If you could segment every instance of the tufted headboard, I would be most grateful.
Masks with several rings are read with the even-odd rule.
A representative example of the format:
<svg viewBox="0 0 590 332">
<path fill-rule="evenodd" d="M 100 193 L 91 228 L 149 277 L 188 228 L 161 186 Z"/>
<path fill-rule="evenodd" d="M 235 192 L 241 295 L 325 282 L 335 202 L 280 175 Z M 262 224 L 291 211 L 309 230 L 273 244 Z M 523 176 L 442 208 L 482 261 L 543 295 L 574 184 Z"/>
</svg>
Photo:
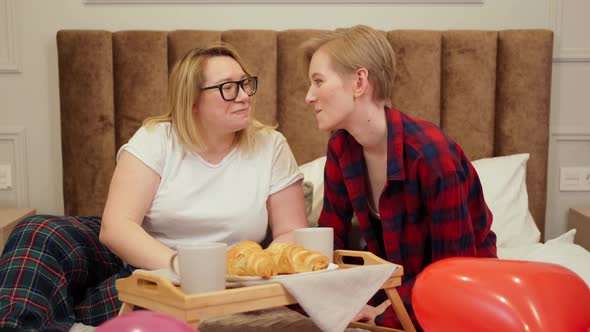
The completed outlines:
<svg viewBox="0 0 590 332">
<path fill-rule="evenodd" d="M 167 81 L 168 72 L 176 59 L 189 49 L 224 40 L 236 47 L 250 68 L 259 78 L 259 91 L 256 96 L 255 116 L 266 123 L 275 124 L 286 137 L 299 163 L 310 161 L 325 154 L 328 135 L 317 130 L 314 116 L 304 101 L 308 83 L 298 48 L 302 41 L 320 32 L 316 30 L 239 30 L 217 31 L 193 30 L 161 31 L 131 31 L 64 30 L 57 32 L 65 213 L 69 215 L 101 215 L 115 164 L 115 153 L 136 131 L 144 118 L 164 112 L 166 107 Z M 547 30 L 449 31 L 394 30 L 384 32 L 397 54 L 397 72 L 393 105 L 407 114 L 425 119 L 439 125 L 462 146 L 471 160 L 523 152 L 531 153 L 526 172 L 530 211 L 542 233 L 545 222 L 549 120 L 553 33 Z"/>
</svg>

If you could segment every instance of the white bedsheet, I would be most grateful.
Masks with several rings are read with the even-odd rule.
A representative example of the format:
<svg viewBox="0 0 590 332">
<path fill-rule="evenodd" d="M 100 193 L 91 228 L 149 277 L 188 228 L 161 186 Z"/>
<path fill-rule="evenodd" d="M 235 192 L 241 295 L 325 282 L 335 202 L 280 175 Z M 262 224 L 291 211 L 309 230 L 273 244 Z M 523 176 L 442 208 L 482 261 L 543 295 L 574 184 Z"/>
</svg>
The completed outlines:
<svg viewBox="0 0 590 332">
<path fill-rule="evenodd" d="M 586 283 L 590 288 L 590 252 L 582 247 L 573 243 L 576 230 L 573 229 L 556 238 L 543 243 L 530 244 L 520 247 L 504 248 L 498 247 L 498 254 L 499 258 L 504 259 L 544 262 L 556 264 L 566 267 L 578 274 Z"/>
</svg>

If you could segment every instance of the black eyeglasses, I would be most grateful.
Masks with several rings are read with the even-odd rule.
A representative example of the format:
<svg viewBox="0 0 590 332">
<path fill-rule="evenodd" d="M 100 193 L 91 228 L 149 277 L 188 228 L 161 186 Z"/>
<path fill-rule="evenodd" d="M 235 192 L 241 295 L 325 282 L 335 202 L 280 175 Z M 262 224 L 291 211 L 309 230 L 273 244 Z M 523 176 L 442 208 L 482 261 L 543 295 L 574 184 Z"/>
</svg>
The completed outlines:
<svg viewBox="0 0 590 332">
<path fill-rule="evenodd" d="M 206 87 L 201 88 L 201 90 L 218 89 L 223 99 L 227 101 L 232 101 L 236 99 L 239 93 L 240 86 L 244 92 L 249 96 L 251 96 L 255 94 L 257 90 L 257 76 L 252 77 L 248 77 L 239 81 L 231 81 L 222 83 L 217 85 Z"/>
</svg>

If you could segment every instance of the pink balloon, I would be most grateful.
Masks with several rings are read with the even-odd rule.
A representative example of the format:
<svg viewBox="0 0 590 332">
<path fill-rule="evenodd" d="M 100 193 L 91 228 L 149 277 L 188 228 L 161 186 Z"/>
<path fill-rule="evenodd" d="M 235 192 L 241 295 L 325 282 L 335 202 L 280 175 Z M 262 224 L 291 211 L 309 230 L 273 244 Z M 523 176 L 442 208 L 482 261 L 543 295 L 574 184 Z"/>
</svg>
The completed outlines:
<svg viewBox="0 0 590 332">
<path fill-rule="evenodd" d="M 164 331 L 169 332 L 195 332 L 195 330 L 185 323 L 169 315 L 157 312 L 145 310 L 140 310 L 138 311 L 134 311 L 112 319 L 105 322 L 96 329 L 96 332 L 160 332 Z"/>
<path fill-rule="evenodd" d="M 505 332 L 520 331 L 536 332 L 545 331 L 580 331 L 587 332 L 590 327 L 590 290 L 587 284 L 574 272 L 562 266 L 547 263 L 481 258 L 456 257 L 438 261 L 430 265 L 419 274 L 415 282 L 412 294 L 413 307 L 417 320 L 425 331 L 430 332 L 444 331 L 469 332 L 501 331 Z"/>
</svg>

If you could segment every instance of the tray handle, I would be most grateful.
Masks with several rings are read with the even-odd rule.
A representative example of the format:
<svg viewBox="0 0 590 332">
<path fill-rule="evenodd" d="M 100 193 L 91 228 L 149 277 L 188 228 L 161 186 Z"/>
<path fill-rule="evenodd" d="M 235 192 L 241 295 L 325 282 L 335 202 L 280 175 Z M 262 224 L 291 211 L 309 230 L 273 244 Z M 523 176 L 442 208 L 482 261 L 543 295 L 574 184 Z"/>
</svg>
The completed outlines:
<svg viewBox="0 0 590 332">
<path fill-rule="evenodd" d="M 135 272 L 131 276 L 116 281 L 119 292 L 131 292 L 135 294 L 140 294 L 152 297 L 157 295 L 160 299 L 165 298 L 174 298 L 181 299 L 185 297 L 184 293 L 180 291 L 178 287 L 174 286 L 171 281 L 163 277 L 155 275 L 139 272 Z"/>
<path fill-rule="evenodd" d="M 342 268 L 349 268 L 361 266 L 365 265 L 388 264 L 393 264 L 398 266 L 398 267 L 393 274 L 392 277 L 401 277 L 403 274 L 403 266 L 395 264 L 383 259 L 372 253 L 367 251 L 345 250 L 335 250 L 333 259 L 334 263 L 338 265 Z M 350 257 L 361 258 L 364 262 L 361 264 L 348 264 L 343 261 L 344 257 Z"/>
<path fill-rule="evenodd" d="M 342 267 L 353 267 L 363 265 L 388 264 L 392 264 L 391 263 L 381 258 L 370 252 L 365 251 L 345 250 L 334 250 L 334 263 Z M 343 261 L 344 257 L 355 257 L 363 259 L 363 264 L 348 264 Z"/>
</svg>

